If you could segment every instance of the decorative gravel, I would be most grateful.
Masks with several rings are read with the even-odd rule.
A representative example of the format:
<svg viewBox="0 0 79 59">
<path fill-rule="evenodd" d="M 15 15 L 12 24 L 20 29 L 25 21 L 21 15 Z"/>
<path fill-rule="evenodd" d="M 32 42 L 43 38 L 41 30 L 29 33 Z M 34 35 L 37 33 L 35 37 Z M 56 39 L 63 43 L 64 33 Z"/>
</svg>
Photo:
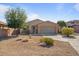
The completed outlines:
<svg viewBox="0 0 79 59">
<path fill-rule="evenodd" d="M 78 56 L 79 55 L 75 50 L 68 42 L 64 42 L 56 40 L 54 42 L 54 46 L 50 47 L 50 48 L 39 46 L 40 42 L 39 44 L 39 39 L 43 37 L 41 36 L 33 36 L 32 39 L 28 39 L 30 38 L 27 36 L 20 36 L 16 38 L 7 39 L 9 40 L 4 40 L 0 41 L 0 55 L 3 56 Z M 22 40 L 18 41 L 15 41 L 20 38 L 21 39 L 26 39 L 29 41 L 27 42 L 22 42 Z"/>
</svg>

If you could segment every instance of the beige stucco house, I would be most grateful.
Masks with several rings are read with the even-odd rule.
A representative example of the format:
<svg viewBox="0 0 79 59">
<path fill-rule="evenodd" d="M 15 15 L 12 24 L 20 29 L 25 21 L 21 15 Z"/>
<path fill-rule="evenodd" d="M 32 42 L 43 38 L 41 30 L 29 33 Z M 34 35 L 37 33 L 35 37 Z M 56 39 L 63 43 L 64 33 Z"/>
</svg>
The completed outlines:
<svg viewBox="0 0 79 59">
<path fill-rule="evenodd" d="M 53 22 L 48 21 L 44 21 L 37 19 L 29 22 L 28 21 L 29 26 L 29 30 L 31 34 L 41 34 L 50 35 L 58 33 L 59 29 L 59 25 Z"/>
</svg>

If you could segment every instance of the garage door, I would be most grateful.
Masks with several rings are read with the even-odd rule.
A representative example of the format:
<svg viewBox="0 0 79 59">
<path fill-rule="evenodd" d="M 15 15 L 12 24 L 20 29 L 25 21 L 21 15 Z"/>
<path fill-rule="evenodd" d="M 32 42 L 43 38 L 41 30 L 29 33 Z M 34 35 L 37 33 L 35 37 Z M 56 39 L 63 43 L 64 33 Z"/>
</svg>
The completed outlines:
<svg viewBox="0 0 79 59">
<path fill-rule="evenodd" d="M 50 35 L 55 34 L 55 31 L 53 29 L 49 28 L 42 28 L 40 32 L 40 34 Z"/>
</svg>

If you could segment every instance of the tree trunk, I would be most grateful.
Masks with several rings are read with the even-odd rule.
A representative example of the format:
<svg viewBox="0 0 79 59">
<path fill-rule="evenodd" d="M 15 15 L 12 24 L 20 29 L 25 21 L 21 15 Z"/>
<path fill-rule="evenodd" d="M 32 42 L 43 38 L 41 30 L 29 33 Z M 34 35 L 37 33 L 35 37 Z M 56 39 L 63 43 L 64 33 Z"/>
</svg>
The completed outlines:
<svg viewBox="0 0 79 59">
<path fill-rule="evenodd" d="M 20 33 L 20 29 L 16 29 L 16 35 L 18 36 Z"/>
<path fill-rule="evenodd" d="M 29 35 L 29 39 L 32 39 L 32 37 L 30 33 Z"/>
<path fill-rule="evenodd" d="M 66 36 L 69 37 L 69 35 Z"/>
</svg>

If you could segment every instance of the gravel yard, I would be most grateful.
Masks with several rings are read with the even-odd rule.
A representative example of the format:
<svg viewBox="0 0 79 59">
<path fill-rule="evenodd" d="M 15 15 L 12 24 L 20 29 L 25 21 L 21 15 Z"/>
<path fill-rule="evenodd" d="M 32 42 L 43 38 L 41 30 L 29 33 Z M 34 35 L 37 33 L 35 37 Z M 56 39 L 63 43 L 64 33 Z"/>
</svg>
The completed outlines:
<svg viewBox="0 0 79 59">
<path fill-rule="evenodd" d="M 54 46 L 53 46 L 49 48 L 44 47 L 40 46 L 39 45 L 39 39 L 43 37 L 41 36 L 33 36 L 32 39 L 28 39 L 30 38 L 27 36 L 18 36 L 20 37 L 12 38 L 5 40 L 0 41 L 0 55 L 3 56 L 78 56 L 79 55 L 74 49 L 68 42 L 66 42 L 55 40 L 54 42 Z M 22 42 L 22 40 L 26 40 L 27 38 L 28 42 Z M 19 41 L 15 41 L 18 39 L 23 39 Z"/>
</svg>

